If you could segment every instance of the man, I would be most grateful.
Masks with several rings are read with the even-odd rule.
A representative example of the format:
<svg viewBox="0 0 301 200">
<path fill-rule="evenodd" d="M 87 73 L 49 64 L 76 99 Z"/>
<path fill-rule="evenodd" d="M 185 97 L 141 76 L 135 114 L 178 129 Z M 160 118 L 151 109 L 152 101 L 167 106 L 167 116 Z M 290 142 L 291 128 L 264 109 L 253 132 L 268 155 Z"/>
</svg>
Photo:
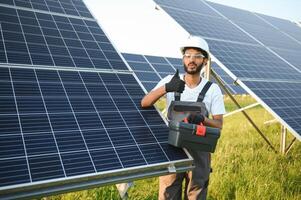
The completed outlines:
<svg viewBox="0 0 301 200">
<path fill-rule="evenodd" d="M 183 56 L 183 62 L 185 71 L 185 75 L 179 75 L 178 70 L 174 76 L 170 75 L 161 80 L 153 90 L 143 97 L 141 101 L 141 106 L 145 108 L 151 106 L 160 98 L 166 94 L 167 109 L 175 98 L 175 93 L 181 93 L 180 100 L 196 102 L 200 93 L 208 81 L 200 76 L 201 70 L 207 63 L 209 58 L 209 48 L 207 42 L 202 38 L 195 36 L 190 36 L 184 45 L 180 49 Z M 160 177 L 159 195 L 159 199 L 181 199 L 182 193 L 182 183 L 184 179 L 186 180 L 185 195 L 184 193 L 185 199 L 206 199 L 207 189 L 210 171 L 210 153 L 193 150 L 187 148 L 187 149 L 194 159 L 195 168 L 191 171 L 184 173 L 173 174 Z M 212 84 L 207 91 L 203 100 L 203 101 L 208 111 L 212 116 L 212 120 L 200 114 L 192 117 L 194 119 L 188 122 L 197 124 L 201 123 L 207 126 L 219 128 L 221 129 L 223 125 L 223 115 L 225 111 L 222 94 L 220 89 L 217 84 Z"/>
</svg>

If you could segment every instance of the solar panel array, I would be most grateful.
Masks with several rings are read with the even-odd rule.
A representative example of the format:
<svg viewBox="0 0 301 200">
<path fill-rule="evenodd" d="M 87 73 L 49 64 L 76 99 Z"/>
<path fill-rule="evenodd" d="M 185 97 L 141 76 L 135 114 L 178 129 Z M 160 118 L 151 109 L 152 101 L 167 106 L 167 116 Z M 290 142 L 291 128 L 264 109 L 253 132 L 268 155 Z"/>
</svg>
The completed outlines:
<svg viewBox="0 0 301 200">
<path fill-rule="evenodd" d="M 93 186 L 124 181 L 131 179 L 164 174 L 168 173 L 168 166 L 173 165 L 179 172 L 190 168 L 192 160 L 183 150 L 167 145 L 168 127 L 155 108 L 141 109 L 140 102 L 145 93 L 112 44 L 93 18 L 86 18 L 91 16 L 82 1 L 74 0 L 54 1 L 48 0 L 15 1 L 1 1 L 0 8 L 0 159 L 0 199 L 26 198 L 60 192 L 86 188 Z"/>
<path fill-rule="evenodd" d="M 159 81 L 165 77 L 165 76 L 174 74 L 177 68 L 180 73 L 184 73 L 183 62 L 182 64 L 182 59 L 178 58 L 167 57 L 157 56 L 143 55 L 139 54 L 121 53 L 129 65 L 135 73 L 143 85 L 146 90 L 149 91 L 153 89 Z M 216 71 L 220 72 L 219 74 L 225 85 L 233 94 L 244 94 L 245 92 L 241 87 L 233 84 L 233 79 L 228 75 L 214 62 L 212 62 L 211 67 Z"/>
<path fill-rule="evenodd" d="M 227 71 L 233 78 L 237 78 L 241 85 L 260 102 L 278 119 L 301 141 L 301 98 L 296 92 L 292 92 L 287 86 L 291 86 L 295 89 L 301 87 L 301 62 L 300 58 L 301 50 L 300 36 L 301 28 L 289 21 L 267 16 L 206 1 L 200 0 L 190 0 L 184 4 L 179 0 L 154 0 L 186 30 L 193 35 L 199 35 L 205 38 L 209 44 L 212 54 L 222 63 L 221 67 Z M 274 91 L 279 89 L 276 95 L 266 91 Z"/>
</svg>

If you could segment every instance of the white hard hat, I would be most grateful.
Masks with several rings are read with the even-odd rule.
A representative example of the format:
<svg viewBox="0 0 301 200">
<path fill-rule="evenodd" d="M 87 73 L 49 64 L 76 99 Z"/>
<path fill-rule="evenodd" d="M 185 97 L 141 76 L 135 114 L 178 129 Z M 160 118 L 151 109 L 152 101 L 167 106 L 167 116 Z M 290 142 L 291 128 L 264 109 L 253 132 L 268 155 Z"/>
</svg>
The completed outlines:
<svg viewBox="0 0 301 200">
<path fill-rule="evenodd" d="M 209 56 L 209 47 L 207 42 L 202 38 L 198 36 L 190 36 L 183 44 L 180 48 L 181 53 L 184 54 L 185 48 L 191 47 L 196 48 L 202 49 L 204 51 L 208 54 L 208 58 Z"/>
</svg>

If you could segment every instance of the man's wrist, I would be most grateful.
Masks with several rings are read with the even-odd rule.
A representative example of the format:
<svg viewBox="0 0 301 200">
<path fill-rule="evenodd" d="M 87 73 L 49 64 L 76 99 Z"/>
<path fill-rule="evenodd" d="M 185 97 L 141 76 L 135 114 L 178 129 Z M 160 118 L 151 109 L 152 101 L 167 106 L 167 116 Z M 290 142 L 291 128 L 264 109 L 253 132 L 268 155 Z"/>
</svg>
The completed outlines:
<svg viewBox="0 0 301 200">
<path fill-rule="evenodd" d="M 166 86 L 166 84 L 162 86 L 163 88 L 163 90 L 165 94 L 168 93 Z"/>
<path fill-rule="evenodd" d="M 202 123 L 204 123 L 202 124 L 206 123 L 207 119 L 207 117 L 203 115 L 204 119 Z"/>
</svg>

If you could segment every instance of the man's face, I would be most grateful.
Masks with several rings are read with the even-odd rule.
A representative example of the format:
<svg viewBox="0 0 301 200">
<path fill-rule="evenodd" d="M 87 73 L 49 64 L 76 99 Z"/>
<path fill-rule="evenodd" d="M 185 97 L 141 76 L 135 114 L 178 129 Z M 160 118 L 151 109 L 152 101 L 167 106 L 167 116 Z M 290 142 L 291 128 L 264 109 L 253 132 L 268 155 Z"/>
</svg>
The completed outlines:
<svg viewBox="0 0 301 200">
<path fill-rule="evenodd" d="M 199 74 L 204 64 L 205 65 L 207 62 L 207 60 L 203 55 L 198 49 L 191 48 L 187 48 L 183 56 L 183 60 L 184 68 L 186 72 L 186 73 L 191 74 Z"/>
</svg>

